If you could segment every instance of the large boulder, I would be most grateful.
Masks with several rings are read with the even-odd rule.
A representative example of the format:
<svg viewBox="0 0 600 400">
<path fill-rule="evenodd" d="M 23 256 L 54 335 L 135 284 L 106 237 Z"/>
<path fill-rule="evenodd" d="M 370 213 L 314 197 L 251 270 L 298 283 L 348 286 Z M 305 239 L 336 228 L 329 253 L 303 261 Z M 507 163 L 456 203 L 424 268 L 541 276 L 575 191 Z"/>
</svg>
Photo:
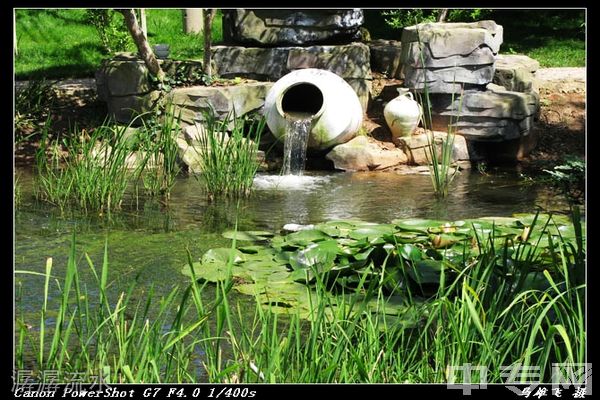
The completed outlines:
<svg viewBox="0 0 600 400">
<path fill-rule="evenodd" d="M 432 139 L 435 145 L 436 155 L 441 159 L 443 141 L 447 139 L 447 133 L 442 131 L 429 131 L 420 133 L 406 137 L 402 137 L 397 140 L 399 147 L 408 155 L 408 163 L 414 165 L 430 165 L 430 143 Z M 452 162 L 470 160 L 466 139 L 460 135 L 454 135 L 453 143 L 452 158 Z"/>
<path fill-rule="evenodd" d="M 538 84 L 535 78 L 535 73 L 540 67 L 539 62 L 525 55 L 499 55 L 496 57 L 495 70 L 495 74 L 493 79 L 493 83 L 502 86 L 510 91 L 525 92 L 538 91 Z"/>
<path fill-rule="evenodd" d="M 344 144 L 335 146 L 325 157 L 332 161 L 336 169 L 348 171 L 360 171 L 379 170 L 407 163 L 407 156 L 401 149 L 397 148 L 391 143 L 379 142 L 372 138 L 365 136 L 358 136 Z"/>
<path fill-rule="evenodd" d="M 225 42 L 264 46 L 295 45 L 305 45 L 321 43 L 335 44 L 340 43 L 348 43 L 360 37 L 360 28 L 364 21 L 363 12 L 359 9 L 324 9 L 304 10 L 282 9 L 233 9 L 223 11 L 223 30 Z"/>
<path fill-rule="evenodd" d="M 232 46 L 216 46 L 212 48 L 212 55 L 215 73 L 221 77 L 226 78 L 240 77 L 261 80 L 276 81 L 293 70 L 309 68 L 314 68 L 328 70 L 340 76 L 353 87 L 359 98 L 364 111 L 367 107 L 372 81 L 369 50 L 367 45 L 360 43 L 351 43 L 353 44 L 334 46 L 286 47 L 267 48 Z"/>
<path fill-rule="evenodd" d="M 426 23 L 404 28 L 401 38 L 402 46 L 401 62 L 402 66 L 402 74 L 405 80 L 405 86 L 415 90 L 422 91 L 427 86 L 429 93 L 459 93 L 464 84 L 468 87 L 478 86 L 483 87 L 492 81 L 494 74 L 494 66 L 495 56 L 498 52 L 503 39 L 503 29 L 493 21 L 480 21 L 473 23 Z"/>
<path fill-rule="evenodd" d="M 176 107 L 175 112 L 181 111 L 182 125 L 193 125 L 195 121 L 204 121 L 203 112 L 212 108 L 220 120 L 230 113 L 239 117 L 261 108 L 272 82 L 246 82 L 225 86 L 193 86 L 174 88 L 165 96 L 161 96 L 161 92 L 154 88 L 149 78 L 149 73 L 145 65 L 136 55 L 124 53 L 111 60 L 105 60 L 96 74 L 96 84 L 99 97 L 107 103 L 109 113 L 120 123 L 128 124 L 138 115 L 154 109 L 159 101 L 172 102 Z M 201 63 L 197 61 L 158 60 L 167 75 L 188 84 L 199 79 L 203 71 Z"/>
</svg>

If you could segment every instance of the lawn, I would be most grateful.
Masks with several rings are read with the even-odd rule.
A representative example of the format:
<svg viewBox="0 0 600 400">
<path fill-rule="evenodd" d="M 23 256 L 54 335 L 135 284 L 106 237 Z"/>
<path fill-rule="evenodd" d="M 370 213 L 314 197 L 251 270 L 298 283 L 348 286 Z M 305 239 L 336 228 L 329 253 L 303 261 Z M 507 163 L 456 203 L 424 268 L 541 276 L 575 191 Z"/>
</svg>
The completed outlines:
<svg viewBox="0 0 600 400">
<path fill-rule="evenodd" d="M 91 77 L 103 59 L 109 57 L 103 50 L 99 36 L 94 27 L 85 21 L 85 9 L 18 9 L 16 14 L 18 55 L 15 59 L 14 70 L 16 79 L 42 78 L 64 78 Z M 171 58 L 180 59 L 202 58 L 203 40 L 202 35 L 187 35 L 183 33 L 183 19 L 181 9 L 147 9 L 148 37 L 150 44 L 167 43 L 171 45 Z M 213 41 L 218 41 L 222 39 L 221 17 L 219 12 L 213 22 Z M 135 51 L 135 46 L 130 44 L 128 51 Z"/>
</svg>

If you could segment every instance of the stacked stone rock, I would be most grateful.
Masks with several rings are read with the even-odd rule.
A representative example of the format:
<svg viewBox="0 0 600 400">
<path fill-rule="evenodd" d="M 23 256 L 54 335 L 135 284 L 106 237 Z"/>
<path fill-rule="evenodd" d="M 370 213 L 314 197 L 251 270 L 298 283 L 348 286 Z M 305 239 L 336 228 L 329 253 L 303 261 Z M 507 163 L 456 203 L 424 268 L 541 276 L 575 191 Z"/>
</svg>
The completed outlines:
<svg viewBox="0 0 600 400">
<path fill-rule="evenodd" d="M 328 70 L 337 74 L 347 81 L 357 93 L 364 111 L 366 110 L 371 86 L 371 72 L 369 60 L 369 48 L 362 43 L 355 42 L 360 36 L 360 28 L 364 20 L 362 11 L 358 9 L 335 10 L 317 9 L 319 10 L 234 9 L 224 10 L 223 19 L 224 38 L 228 45 L 212 47 L 214 70 L 218 76 L 225 78 L 239 77 L 270 81 L 276 81 L 293 70 L 305 68 L 316 68 Z"/>
<path fill-rule="evenodd" d="M 424 92 L 426 86 L 429 93 L 432 109 L 432 129 L 446 131 L 450 123 L 454 124 L 455 130 L 471 142 L 509 141 L 529 135 L 539 109 L 539 99 L 533 85 L 528 83 L 526 74 L 514 79 L 508 88 L 494 84 L 496 60 L 501 43 L 503 31 L 501 26 L 492 21 L 482 21 L 473 23 L 428 23 L 405 28 L 401 38 L 402 46 L 401 63 L 405 86 L 419 92 Z M 502 79 L 496 78 L 499 83 L 509 82 L 508 74 Z"/>
</svg>

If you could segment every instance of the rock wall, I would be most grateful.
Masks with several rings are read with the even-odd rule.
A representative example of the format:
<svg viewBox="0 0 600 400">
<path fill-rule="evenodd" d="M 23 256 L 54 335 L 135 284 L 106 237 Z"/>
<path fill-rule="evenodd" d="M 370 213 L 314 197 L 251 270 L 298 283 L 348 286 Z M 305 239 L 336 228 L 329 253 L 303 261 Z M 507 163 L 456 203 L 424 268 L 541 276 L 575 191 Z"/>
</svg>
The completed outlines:
<svg viewBox="0 0 600 400">
<path fill-rule="evenodd" d="M 352 43 L 344 45 L 324 45 L 304 47 L 293 46 L 266 48 L 234 46 L 213 46 L 213 64 L 214 70 L 220 77 L 227 78 L 241 77 L 269 81 L 276 81 L 293 70 L 308 68 L 317 68 L 327 70 L 337 74 L 350 84 L 357 94 L 364 111 L 367 108 L 372 81 L 369 59 L 369 47 L 361 43 Z"/>
<path fill-rule="evenodd" d="M 459 93 L 462 86 L 473 87 L 479 86 L 480 90 L 493 80 L 495 56 L 498 53 L 503 35 L 503 28 L 492 21 L 480 21 L 473 23 L 426 23 L 404 28 L 401 38 L 402 46 L 401 63 L 405 86 L 418 91 L 423 91 L 427 83 L 429 93 Z"/>
<path fill-rule="evenodd" d="M 149 79 L 149 74 L 144 62 L 133 56 L 120 56 L 110 60 L 106 60 L 96 74 L 97 91 L 100 98 L 107 102 L 109 114 L 115 118 L 117 122 L 127 124 L 137 115 L 152 110 L 159 101 L 172 101 L 174 105 L 180 109 L 183 125 L 193 125 L 195 121 L 203 121 L 203 112 L 210 108 L 214 109 L 218 117 L 223 117 L 231 112 L 238 116 L 242 116 L 252 111 L 258 111 L 262 106 L 272 82 L 249 82 L 228 86 L 195 86 L 175 88 L 161 98 L 160 91 L 154 89 Z M 195 72 L 202 72 L 200 63 L 192 61 L 188 62 L 167 60 L 160 60 L 161 65 L 169 75 L 174 76 L 176 71 L 187 71 L 191 76 Z"/>
</svg>

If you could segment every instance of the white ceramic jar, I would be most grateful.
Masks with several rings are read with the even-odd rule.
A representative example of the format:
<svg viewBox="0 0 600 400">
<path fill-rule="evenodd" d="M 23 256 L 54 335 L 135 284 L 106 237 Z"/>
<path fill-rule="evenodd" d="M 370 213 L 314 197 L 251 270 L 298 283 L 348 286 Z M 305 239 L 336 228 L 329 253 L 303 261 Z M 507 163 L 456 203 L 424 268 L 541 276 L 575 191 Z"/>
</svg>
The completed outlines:
<svg viewBox="0 0 600 400">
<path fill-rule="evenodd" d="M 414 132 L 418 125 L 422 115 L 422 107 L 414 99 L 412 94 L 408 88 L 398 88 L 399 96 L 390 101 L 384 108 L 384 116 L 387 124 L 394 138 L 409 136 Z"/>
<path fill-rule="evenodd" d="M 315 149 L 325 149 L 349 141 L 355 136 L 361 125 L 363 117 L 363 111 L 357 95 L 350 85 L 336 74 L 326 70 L 309 68 L 294 71 L 284 76 L 274 84 L 267 94 L 264 106 L 264 113 L 268 127 L 276 138 L 283 140 L 286 134 L 286 128 L 289 124 L 290 119 L 299 118 L 303 115 L 312 118 L 312 124 L 308 140 L 308 147 Z"/>
</svg>

